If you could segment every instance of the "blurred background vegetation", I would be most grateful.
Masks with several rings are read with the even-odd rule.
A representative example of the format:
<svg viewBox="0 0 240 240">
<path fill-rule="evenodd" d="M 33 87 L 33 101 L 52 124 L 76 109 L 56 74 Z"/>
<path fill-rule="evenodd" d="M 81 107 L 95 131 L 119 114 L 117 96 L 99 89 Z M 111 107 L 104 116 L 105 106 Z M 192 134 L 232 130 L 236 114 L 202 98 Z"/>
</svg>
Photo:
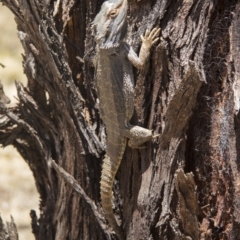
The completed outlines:
<svg viewBox="0 0 240 240">
<path fill-rule="evenodd" d="M 10 221 L 10 214 L 14 218 L 18 228 L 19 236 L 19 240 L 33 240 L 34 236 L 31 232 L 31 220 L 29 214 L 31 209 L 38 210 L 39 201 L 38 194 L 35 187 L 35 183 L 31 172 L 28 166 L 13 147 L 9 146 L 5 148 L 0 148 L 0 213 L 4 221 Z M 17 29 L 13 14 L 4 6 L 2 6 L 0 2 L 0 34 L 1 32 L 0 41 L 0 79 L 3 84 L 6 95 L 11 99 L 11 104 L 16 104 L 17 100 L 16 88 L 14 84 L 15 80 L 22 82 L 25 86 L 26 80 L 24 73 L 23 75 L 22 60 L 23 49 L 17 36 Z"/>
</svg>

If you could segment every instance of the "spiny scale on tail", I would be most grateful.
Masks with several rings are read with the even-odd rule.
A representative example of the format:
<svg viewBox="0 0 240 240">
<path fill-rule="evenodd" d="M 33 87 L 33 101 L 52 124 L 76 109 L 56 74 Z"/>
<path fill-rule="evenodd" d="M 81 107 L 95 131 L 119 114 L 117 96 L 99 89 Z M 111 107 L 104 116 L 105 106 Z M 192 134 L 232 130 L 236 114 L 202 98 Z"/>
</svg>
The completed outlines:
<svg viewBox="0 0 240 240">
<path fill-rule="evenodd" d="M 118 157 L 113 160 L 110 159 L 110 157 L 106 156 L 103 161 L 102 171 L 100 184 L 101 192 L 101 203 L 107 219 L 109 223 L 112 227 L 119 238 L 120 240 L 124 240 L 124 238 L 120 228 L 118 225 L 113 212 L 112 205 L 112 189 L 115 176 L 121 161 L 122 157 L 125 147 L 125 143 L 123 143 L 123 144 L 119 146 L 120 154 Z"/>
<path fill-rule="evenodd" d="M 95 18 L 92 25 L 95 38 L 97 44 L 96 49 L 96 79 L 99 102 L 99 107 L 100 115 L 106 127 L 107 137 L 107 141 L 106 156 L 103 162 L 101 181 L 101 202 L 108 221 L 120 240 L 125 239 L 121 230 L 116 221 L 112 208 L 112 190 L 113 182 L 124 152 L 127 140 L 129 138 L 129 146 L 135 148 L 139 147 L 146 142 L 153 139 L 152 131 L 138 126 L 132 126 L 129 122 L 132 117 L 134 109 L 134 80 L 133 76 L 132 65 L 140 69 L 147 60 L 149 55 L 151 46 L 159 40 L 158 36 L 160 29 L 154 28 L 151 32 L 147 30 L 145 36 L 141 36 L 142 42 L 139 58 L 130 45 L 123 41 L 127 32 L 127 0 L 108 0 L 103 3 L 100 11 Z"/>
</svg>

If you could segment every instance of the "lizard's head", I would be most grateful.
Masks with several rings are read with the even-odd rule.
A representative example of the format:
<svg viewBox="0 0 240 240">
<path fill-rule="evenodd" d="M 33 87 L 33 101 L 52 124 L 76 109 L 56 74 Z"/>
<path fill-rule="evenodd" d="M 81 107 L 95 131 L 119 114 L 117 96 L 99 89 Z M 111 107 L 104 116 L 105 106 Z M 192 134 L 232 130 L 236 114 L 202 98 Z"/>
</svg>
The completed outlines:
<svg viewBox="0 0 240 240">
<path fill-rule="evenodd" d="M 100 11 L 95 18 L 93 22 L 93 30 L 95 37 L 96 41 L 100 48 L 107 48 L 118 47 L 120 43 L 124 38 L 127 32 L 127 0 L 108 0 L 103 3 Z"/>
</svg>

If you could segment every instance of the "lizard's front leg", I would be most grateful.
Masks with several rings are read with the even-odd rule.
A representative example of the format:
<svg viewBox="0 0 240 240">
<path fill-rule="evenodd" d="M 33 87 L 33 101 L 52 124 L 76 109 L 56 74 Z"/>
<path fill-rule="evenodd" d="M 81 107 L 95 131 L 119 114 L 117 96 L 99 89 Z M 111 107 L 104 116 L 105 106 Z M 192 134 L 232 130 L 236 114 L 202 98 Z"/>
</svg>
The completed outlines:
<svg viewBox="0 0 240 240">
<path fill-rule="evenodd" d="M 148 58 L 150 53 L 150 49 L 159 39 L 158 34 L 159 36 L 160 29 L 155 27 L 152 31 L 146 30 L 145 36 L 141 36 L 142 42 L 142 44 L 140 52 L 139 57 L 138 57 L 131 47 L 129 50 L 128 53 L 128 58 L 131 63 L 136 67 L 138 68 L 142 68 Z M 141 126 L 133 126 L 126 124 L 130 127 L 126 127 L 123 131 L 123 136 L 129 138 L 129 140 L 128 145 L 133 148 L 141 148 L 144 143 L 153 139 L 153 138 L 159 136 L 153 136 L 152 131 L 148 129 L 140 127 Z"/>
<path fill-rule="evenodd" d="M 132 48 L 129 49 L 128 56 L 129 61 L 137 68 L 139 69 L 143 68 L 143 67 L 147 60 L 150 54 L 150 50 L 153 45 L 159 40 L 159 38 L 158 36 L 160 32 L 160 28 L 153 28 L 151 32 L 148 30 L 146 30 L 146 32 L 144 36 L 141 35 L 142 43 L 141 50 L 140 48 L 139 58 Z"/>
</svg>

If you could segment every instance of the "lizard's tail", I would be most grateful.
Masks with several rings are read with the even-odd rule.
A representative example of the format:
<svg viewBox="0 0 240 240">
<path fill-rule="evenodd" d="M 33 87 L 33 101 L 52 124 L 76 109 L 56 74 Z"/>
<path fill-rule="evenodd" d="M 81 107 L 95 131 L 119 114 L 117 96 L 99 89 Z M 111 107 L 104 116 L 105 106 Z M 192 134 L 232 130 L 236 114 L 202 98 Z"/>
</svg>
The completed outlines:
<svg viewBox="0 0 240 240">
<path fill-rule="evenodd" d="M 120 240 L 125 240 L 125 239 L 121 230 L 115 218 L 112 207 L 112 192 L 113 182 L 117 171 L 120 164 L 125 146 L 124 146 L 123 150 L 121 150 L 116 160 L 116 157 L 114 162 L 109 156 L 106 156 L 103 162 L 101 178 L 100 186 L 101 188 L 101 204 L 105 213 L 107 219 L 109 223 L 113 229 Z"/>
</svg>

